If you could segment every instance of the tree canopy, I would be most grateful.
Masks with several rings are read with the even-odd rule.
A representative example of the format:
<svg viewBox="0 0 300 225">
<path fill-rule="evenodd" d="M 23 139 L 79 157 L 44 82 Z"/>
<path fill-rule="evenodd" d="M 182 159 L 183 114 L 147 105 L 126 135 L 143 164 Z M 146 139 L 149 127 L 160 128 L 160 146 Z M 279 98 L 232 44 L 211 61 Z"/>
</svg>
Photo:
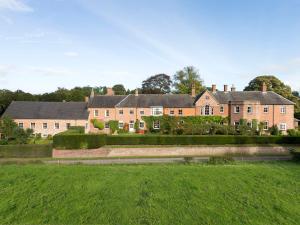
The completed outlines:
<svg viewBox="0 0 300 225">
<path fill-rule="evenodd" d="M 298 97 L 297 96 L 298 92 L 292 92 L 292 91 L 291 87 L 287 85 L 276 77 L 272 75 L 262 75 L 264 76 L 259 76 L 250 81 L 250 83 L 245 87 L 244 91 L 256 91 L 261 90 L 261 87 L 263 83 L 265 83 L 268 91 L 273 91 L 278 94 L 279 94 L 288 99 L 292 101 L 296 104 L 295 107 L 295 117 L 299 119 L 300 107 L 300 98 Z"/>
<path fill-rule="evenodd" d="M 124 95 L 126 94 L 126 90 L 124 86 L 125 85 L 119 84 L 117 84 L 112 87 L 112 88 L 114 92 L 115 95 Z"/>
<path fill-rule="evenodd" d="M 158 74 L 153 76 L 152 76 L 142 82 L 142 93 L 147 94 L 164 94 L 169 93 L 171 92 L 171 88 L 172 82 L 170 76 L 169 76 L 165 74 Z"/>
<path fill-rule="evenodd" d="M 195 86 L 196 92 L 197 93 L 198 93 L 204 90 L 205 88 L 203 85 L 203 81 L 200 76 L 199 72 L 196 68 L 192 66 L 187 66 L 189 67 L 185 67 L 183 70 L 177 71 L 175 75 L 174 76 L 174 85 L 175 91 L 176 93 L 185 94 L 191 94 L 193 84 Z"/>
</svg>

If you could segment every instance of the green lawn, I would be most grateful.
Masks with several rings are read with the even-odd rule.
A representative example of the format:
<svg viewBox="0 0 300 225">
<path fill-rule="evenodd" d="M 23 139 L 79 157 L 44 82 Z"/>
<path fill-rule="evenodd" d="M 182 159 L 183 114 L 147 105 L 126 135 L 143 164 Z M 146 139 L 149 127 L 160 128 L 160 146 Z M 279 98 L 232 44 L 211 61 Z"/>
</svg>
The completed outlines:
<svg viewBox="0 0 300 225">
<path fill-rule="evenodd" d="M 275 224 L 299 224 L 300 218 L 300 164 L 289 162 L 278 162 L 274 163 L 255 163 L 217 166 L 200 164 L 184 165 L 177 164 L 167 165 L 139 165 L 87 166 L 79 165 L 75 166 L 37 165 L 0 165 L 0 224 L 101 224 L 130 225 L 140 224 L 147 225 L 153 224 L 170 225 L 217 224 L 260 224 L 264 225 Z"/>
</svg>

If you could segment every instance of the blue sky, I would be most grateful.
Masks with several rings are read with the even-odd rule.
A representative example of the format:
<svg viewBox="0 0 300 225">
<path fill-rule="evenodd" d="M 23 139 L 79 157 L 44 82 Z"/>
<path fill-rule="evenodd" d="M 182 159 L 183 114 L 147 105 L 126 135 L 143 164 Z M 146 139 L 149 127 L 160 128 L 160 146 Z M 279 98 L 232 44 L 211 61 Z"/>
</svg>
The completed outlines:
<svg viewBox="0 0 300 225">
<path fill-rule="evenodd" d="M 202 78 L 208 87 L 215 82 L 220 89 L 223 84 L 234 84 L 240 91 L 255 76 L 263 74 L 274 74 L 296 90 L 300 90 L 300 0 L 184 0 L 42 0 L 0 0 L 0 89 L 6 88 L 13 90 L 20 89 L 36 93 L 52 91 L 58 87 L 91 86 L 109 86 L 120 83 L 131 89 L 138 87 L 145 78 L 158 73 L 165 73 L 172 76 L 175 72 L 186 66 L 192 65 L 199 69 Z"/>
</svg>

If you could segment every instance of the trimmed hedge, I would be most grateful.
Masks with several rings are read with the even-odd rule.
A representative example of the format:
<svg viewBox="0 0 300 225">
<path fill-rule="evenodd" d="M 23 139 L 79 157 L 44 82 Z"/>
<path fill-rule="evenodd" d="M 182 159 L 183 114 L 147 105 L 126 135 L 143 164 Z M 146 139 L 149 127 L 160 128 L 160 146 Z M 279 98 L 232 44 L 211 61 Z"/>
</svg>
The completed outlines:
<svg viewBox="0 0 300 225">
<path fill-rule="evenodd" d="M 255 144 L 261 145 L 274 144 L 300 144 L 300 137 L 278 136 L 209 136 L 181 135 L 180 136 L 172 135 L 174 136 L 166 135 L 111 135 L 83 134 L 63 134 L 54 136 L 53 144 L 54 148 L 61 149 L 90 149 L 97 148 L 101 147 L 105 145 L 226 145 L 230 144 L 232 145 Z"/>
<path fill-rule="evenodd" d="M 28 144 L 24 145 L 0 145 L 0 158 L 37 158 L 52 157 L 52 146 L 51 144 L 47 145 Z"/>
<path fill-rule="evenodd" d="M 106 145 L 106 135 L 88 134 L 58 134 L 53 137 L 53 147 L 57 149 L 92 149 L 99 148 L 105 145 Z"/>
<path fill-rule="evenodd" d="M 300 137 L 278 136 L 216 136 L 205 136 L 185 135 L 175 136 L 151 135 L 143 135 L 133 136 L 126 135 L 122 136 L 107 136 L 106 141 L 106 145 L 218 145 L 235 144 L 239 145 L 246 144 L 300 144 Z"/>
</svg>

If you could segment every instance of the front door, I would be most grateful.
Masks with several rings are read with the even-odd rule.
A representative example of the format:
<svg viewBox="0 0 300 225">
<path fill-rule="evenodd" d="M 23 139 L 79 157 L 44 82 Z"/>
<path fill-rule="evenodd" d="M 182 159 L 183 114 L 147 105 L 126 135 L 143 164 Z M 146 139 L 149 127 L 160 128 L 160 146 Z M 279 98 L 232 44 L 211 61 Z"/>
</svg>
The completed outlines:
<svg viewBox="0 0 300 225">
<path fill-rule="evenodd" d="M 129 126 L 129 132 L 134 132 L 135 131 L 134 126 L 134 121 L 130 121 Z"/>
</svg>

